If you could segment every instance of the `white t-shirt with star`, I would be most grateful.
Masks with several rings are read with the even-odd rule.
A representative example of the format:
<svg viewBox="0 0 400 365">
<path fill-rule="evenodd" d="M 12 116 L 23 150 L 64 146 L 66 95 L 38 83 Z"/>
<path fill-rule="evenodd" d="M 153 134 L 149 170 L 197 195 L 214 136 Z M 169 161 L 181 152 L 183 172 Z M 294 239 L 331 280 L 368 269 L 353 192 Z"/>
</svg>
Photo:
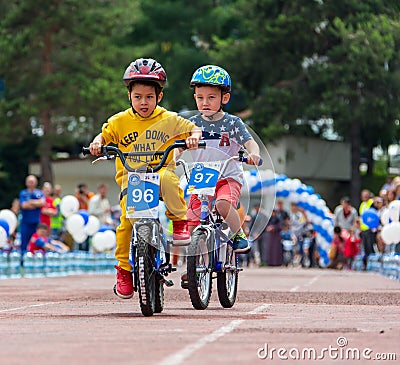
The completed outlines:
<svg viewBox="0 0 400 365">
<path fill-rule="evenodd" d="M 230 157 L 237 156 L 240 149 L 244 147 L 244 144 L 252 138 L 243 121 L 238 117 L 225 112 L 222 119 L 215 121 L 210 121 L 206 120 L 199 114 L 190 118 L 191 121 L 202 130 L 202 140 L 206 140 L 206 149 L 191 150 L 191 154 L 194 161 L 224 161 Z M 231 161 L 221 178 L 226 178 L 231 177 L 243 185 L 243 170 L 242 163 L 237 161 Z"/>
</svg>

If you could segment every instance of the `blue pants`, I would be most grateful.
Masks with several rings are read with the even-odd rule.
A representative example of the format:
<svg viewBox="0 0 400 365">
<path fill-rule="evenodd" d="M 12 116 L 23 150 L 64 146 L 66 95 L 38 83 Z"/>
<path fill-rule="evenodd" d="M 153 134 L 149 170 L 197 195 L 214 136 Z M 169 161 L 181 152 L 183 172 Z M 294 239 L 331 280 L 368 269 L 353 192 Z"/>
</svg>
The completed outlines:
<svg viewBox="0 0 400 365">
<path fill-rule="evenodd" d="M 22 257 L 25 254 L 27 250 L 28 244 L 32 235 L 36 232 L 37 226 L 39 222 L 35 223 L 27 223 L 21 222 L 20 228 L 21 238 L 21 246 L 20 248 Z"/>
</svg>

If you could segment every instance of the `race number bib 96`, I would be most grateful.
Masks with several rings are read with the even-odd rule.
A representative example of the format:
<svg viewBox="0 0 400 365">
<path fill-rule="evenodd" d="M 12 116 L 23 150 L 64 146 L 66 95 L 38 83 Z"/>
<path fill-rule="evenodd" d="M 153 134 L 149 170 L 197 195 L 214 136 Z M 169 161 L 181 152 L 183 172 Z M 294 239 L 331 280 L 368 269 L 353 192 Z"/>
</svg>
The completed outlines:
<svg viewBox="0 0 400 365">
<path fill-rule="evenodd" d="M 189 194 L 197 194 L 214 195 L 216 186 L 218 179 L 219 175 L 219 171 L 221 163 L 219 162 L 199 162 L 195 163 L 192 169 L 187 190 Z"/>
<path fill-rule="evenodd" d="M 160 183 L 159 175 L 155 173 L 138 173 L 130 172 L 128 175 L 127 200 L 126 214 L 127 218 L 158 218 L 159 191 Z"/>
</svg>

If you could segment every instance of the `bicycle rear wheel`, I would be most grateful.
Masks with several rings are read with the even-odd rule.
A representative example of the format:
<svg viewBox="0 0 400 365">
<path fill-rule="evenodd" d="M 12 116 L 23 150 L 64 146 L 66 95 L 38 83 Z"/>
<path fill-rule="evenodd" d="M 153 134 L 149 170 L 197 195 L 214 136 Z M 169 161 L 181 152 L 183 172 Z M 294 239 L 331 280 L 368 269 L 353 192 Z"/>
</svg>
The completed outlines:
<svg viewBox="0 0 400 365">
<path fill-rule="evenodd" d="M 193 307 L 200 310 L 207 308 L 210 300 L 212 289 L 213 254 L 212 245 L 205 232 L 199 230 L 193 233 L 191 243 L 188 250 L 187 265 L 188 290 Z"/>
<path fill-rule="evenodd" d="M 138 288 L 140 305 L 143 316 L 151 316 L 154 314 L 156 307 L 156 297 L 155 293 L 156 289 L 156 280 L 154 266 L 154 262 L 155 248 L 150 244 L 151 240 L 151 227 L 148 225 L 142 225 L 137 228 L 138 243 L 136 253 L 136 273 L 138 280 Z"/>
<path fill-rule="evenodd" d="M 217 272 L 217 288 L 219 301 L 221 305 L 225 308 L 230 308 L 234 305 L 236 298 L 237 293 L 238 277 L 238 260 L 236 255 L 231 245 L 227 245 L 225 266 L 222 272 Z"/>
</svg>

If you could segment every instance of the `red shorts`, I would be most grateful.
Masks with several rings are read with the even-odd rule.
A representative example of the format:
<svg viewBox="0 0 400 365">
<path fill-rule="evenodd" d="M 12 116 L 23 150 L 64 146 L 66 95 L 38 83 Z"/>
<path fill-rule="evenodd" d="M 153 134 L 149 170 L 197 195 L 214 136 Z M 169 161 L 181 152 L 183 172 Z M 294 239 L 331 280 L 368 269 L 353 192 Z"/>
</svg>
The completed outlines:
<svg viewBox="0 0 400 365">
<path fill-rule="evenodd" d="M 224 200 L 230 202 L 232 206 L 236 208 L 239 200 L 242 185 L 237 181 L 231 178 L 222 179 L 217 182 L 216 187 L 214 198 L 209 196 L 209 206 L 210 206 L 215 197 L 215 201 Z M 200 221 L 201 203 L 196 194 L 192 194 L 188 206 L 187 216 L 188 224 L 192 226 L 197 226 Z"/>
</svg>

